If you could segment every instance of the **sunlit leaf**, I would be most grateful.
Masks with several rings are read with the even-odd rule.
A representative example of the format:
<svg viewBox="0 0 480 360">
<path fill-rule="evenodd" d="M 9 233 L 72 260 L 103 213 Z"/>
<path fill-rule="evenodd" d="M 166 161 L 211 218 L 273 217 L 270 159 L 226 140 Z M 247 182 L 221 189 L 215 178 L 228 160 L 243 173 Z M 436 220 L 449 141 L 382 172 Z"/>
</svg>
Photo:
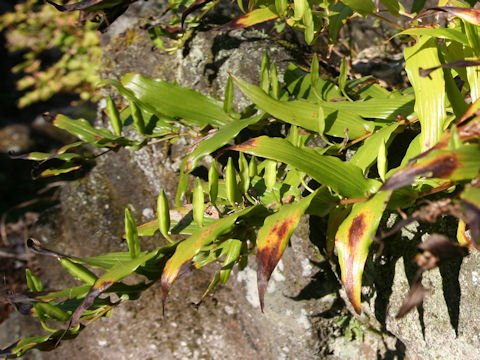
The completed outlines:
<svg viewBox="0 0 480 360">
<path fill-rule="evenodd" d="M 80 169 L 82 166 L 77 164 L 65 163 L 55 168 L 47 169 L 43 171 L 39 174 L 39 177 L 46 177 L 57 176 L 63 174 L 69 173 L 76 170 Z"/>
<path fill-rule="evenodd" d="M 366 16 L 370 14 L 375 10 L 375 6 L 373 1 L 367 0 L 342 0 L 343 3 L 347 5 L 355 11 L 362 15 L 362 16 Z"/>
<path fill-rule="evenodd" d="M 262 313 L 264 308 L 264 297 L 270 277 L 282 255 L 292 234 L 297 227 L 302 216 L 305 212 L 316 193 L 314 193 L 296 203 L 284 205 L 277 213 L 267 217 L 257 236 L 257 260 L 258 264 L 257 275 L 257 284 Z"/>
<path fill-rule="evenodd" d="M 241 16 L 234 20 L 216 29 L 220 31 L 231 30 L 245 28 L 251 26 L 271 20 L 278 18 L 278 14 L 270 9 L 269 7 L 263 7 L 254 10 Z"/>
<path fill-rule="evenodd" d="M 67 329 L 74 327 L 79 323 L 81 315 L 93 304 L 96 298 L 115 283 L 130 275 L 140 266 L 141 266 L 159 254 L 159 251 L 153 251 L 140 254 L 139 256 L 124 262 L 118 263 L 97 279 L 81 303 L 72 315 Z"/>
<path fill-rule="evenodd" d="M 113 85 L 120 91 L 123 96 L 132 101 L 137 100 L 139 104 L 152 113 L 170 118 L 172 121 L 176 119 L 183 119 L 189 124 L 196 126 L 203 127 L 209 124 L 217 126 L 224 125 L 232 121 L 229 115 L 224 112 L 222 102 L 206 96 L 187 88 L 161 80 L 150 79 L 138 74 L 127 74 L 122 79 L 121 84 L 111 81 L 105 82 Z M 182 99 L 181 103 L 177 99 Z M 183 105 L 188 103 L 188 107 Z"/>
<path fill-rule="evenodd" d="M 404 55 L 406 62 L 406 71 L 409 79 L 414 89 L 416 97 L 415 102 L 415 110 L 419 118 L 422 129 L 420 142 L 421 142 L 423 152 L 435 145 L 443 134 L 443 125 L 446 117 L 445 100 L 445 83 L 442 69 L 434 72 L 428 77 L 422 77 L 420 74 L 420 68 L 432 68 L 441 65 L 438 54 L 436 39 L 426 36 L 420 38 L 417 44 L 404 50 Z"/>
<path fill-rule="evenodd" d="M 161 277 L 162 295 L 162 301 L 165 303 L 169 290 L 180 273 L 187 267 L 194 256 L 206 245 L 213 242 L 221 235 L 231 231 L 238 218 L 245 215 L 257 207 L 251 207 L 220 219 L 210 225 L 206 225 L 192 234 L 189 238 L 183 241 L 178 245 L 174 254 L 166 263 Z"/>
<path fill-rule="evenodd" d="M 269 113 L 273 116 L 285 122 L 318 132 L 318 127 L 319 105 L 300 100 L 292 101 L 279 101 L 271 97 L 258 87 L 232 76 L 234 81 L 251 101 L 261 109 Z M 353 139 L 364 135 L 374 129 L 374 123 L 365 121 L 355 113 L 339 111 L 329 106 L 325 103 L 321 103 L 325 119 L 325 134 L 331 135 L 343 138 L 345 130 L 347 127 L 349 136 Z"/>
<path fill-rule="evenodd" d="M 382 143 L 388 143 L 397 128 L 401 124 L 397 123 L 394 123 L 381 129 L 371 136 L 365 140 L 363 145 L 359 147 L 359 148 L 350 160 L 351 163 L 358 166 L 364 171 L 370 167 L 374 163 L 378 156 L 380 148 Z"/>
<path fill-rule="evenodd" d="M 419 27 L 412 27 L 401 32 L 395 35 L 406 35 L 427 36 L 456 41 L 460 43 L 465 45 L 469 45 L 466 35 L 462 32 L 460 28 L 441 28 Z"/>
<path fill-rule="evenodd" d="M 376 232 L 390 193 L 388 192 L 379 192 L 370 200 L 354 204 L 351 212 L 339 227 L 335 237 L 335 244 L 338 254 L 342 280 L 348 297 L 354 308 L 357 313 L 361 313 L 361 290 L 364 265 L 367 258 L 370 246 L 372 242 L 372 237 Z"/>
<path fill-rule="evenodd" d="M 263 114 L 258 116 L 247 119 L 241 119 L 235 120 L 219 129 L 215 134 L 200 142 L 200 143 L 190 155 L 188 155 L 186 162 L 185 172 L 191 172 L 198 164 L 199 160 L 205 156 L 214 152 L 232 140 L 242 130 L 251 125 L 256 123 L 262 119 Z"/>
<path fill-rule="evenodd" d="M 251 139 L 242 144 L 231 147 L 230 149 L 244 152 L 249 154 L 283 162 L 306 173 L 320 183 L 330 187 L 335 191 L 346 197 L 363 197 L 374 190 L 378 183 L 373 180 L 369 180 L 365 179 L 360 168 L 354 165 L 332 156 L 321 155 L 309 148 L 297 148 L 287 141 L 279 138 L 271 138 L 264 136 Z"/>
<path fill-rule="evenodd" d="M 381 188 L 383 190 L 394 190 L 412 184 L 417 177 L 446 179 L 451 181 L 468 180 L 472 179 L 478 176 L 478 170 L 480 167 L 480 146 L 475 144 L 464 144 L 459 148 L 454 150 L 444 149 L 434 149 L 416 161 L 416 163 L 398 170 L 390 176 Z"/>
</svg>

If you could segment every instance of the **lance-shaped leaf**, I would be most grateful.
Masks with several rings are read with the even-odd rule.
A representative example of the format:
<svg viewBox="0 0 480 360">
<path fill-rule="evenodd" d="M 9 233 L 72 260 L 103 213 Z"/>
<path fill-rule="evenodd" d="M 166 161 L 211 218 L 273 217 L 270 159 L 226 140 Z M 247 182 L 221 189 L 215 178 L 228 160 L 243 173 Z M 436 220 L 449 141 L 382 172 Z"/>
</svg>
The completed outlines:
<svg viewBox="0 0 480 360">
<path fill-rule="evenodd" d="M 368 254 L 370 245 L 373 241 L 372 238 L 375 234 L 390 194 L 389 192 L 379 192 L 374 197 L 367 201 L 355 204 L 350 214 L 342 223 L 338 229 L 335 238 L 335 245 L 338 253 L 338 257 L 341 270 L 341 276 L 344 287 L 348 297 L 354 308 L 357 313 L 361 313 L 361 291 L 363 270 Z"/>
<path fill-rule="evenodd" d="M 27 154 L 17 155 L 10 155 L 10 158 L 15 159 L 19 159 L 37 161 L 44 161 L 56 158 L 57 159 L 65 161 L 73 161 L 71 160 L 82 158 L 82 155 L 74 153 L 52 153 L 32 152 Z"/>
<path fill-rule="evenodd" d="M 375 10 L 375 6 L 373 2 L 368 0 L 342 0 L 343 3 L 347 5 L 362 16 L 366 16 L 370 14 Z"/>
<path fill-rule="evenodd" d="M 230 147 L 230 149 L 235 150 L 285 163 L 307 174 L 322 184 L 330 187 L 343 196 L 357 198 L 362 197 L 374 191 L 378 185 L 378 181 L 365 179 L 360 168 L 354 165 L 332 156 L 322 155 L 309 148 L 298 148 L 294 146 L 286 140 L 278 138 L 272 138 L 265 136 L 251 139 L 242 144 Z"/>
<path fill-rule="evenodd" d="M 446 94 L 443 70 L 432 72 L 429 77 L 422 77 L 420 73 L 420 68 L 432 68 L 441 65 L 438 53 L 437 40 L 428 36 L 421 37 L 416 45 L 405 49 L 404 54 L 406 62 L 405 68 L 410 82 L 415 92 L 416 97 L 415 104 L 415 110 L 422 126 L 421 138 L 422 150 L 424 151 L 435 145 L 440 139 L 443 133 L 443 125 L 446 117 L 445 100 Z"/>
<path fill-rule="evenodd" d="M 66 163 L 54 168 L 47 169 L 41 172 L 38 176 L 42 178 L 54 176 L 56 176 L 74 171 L 79 169 L 83 166 L 69 163 Z"/>
<path fill-rule="evenodd" d="M 163 117 L 168 117 L 172 119 L 183 119 L 188 123 L 195 126 L 203 127 L 209 124 L 216 126 L 222 126 L 232 121 L 229 115 L 224 112 L 222 102 L 206 96 L 187 88 L 161 80 L 154 79 L 150 79 L 138 74 L 127 74 L 122 78 L 121 83 L 108 81 L 113 85 L 125 96 L 132 101 L 137 100 L 139 104 L 144 106 L 146 110 Z M 177 99 L 182 99 L 181 103 Z"/>
<path fill-rule="evenodd" d="M 217 239 L 217 237 L 232 230 L 233 227 L 238 218 L 244 216 L 257 207 L 253 206 L 220 219 L 210 225 L 206 225 L 192 234 L 189 238 L 183 241 L 178 245 L 174 254 L 166 263 L 161 277 L 162 297 L 162 301 L 164 306 L 169 291 L 174 282 L 177 278 L 182 270 L 187 266 L 194 256 L 198 254 L 203 247 L 211 243 Z"/>
<path fill-rule="evenodd" d="M 393 134 L 400 124 L 398 123 L 394 123 L 381 129 L 371 136 L 365 140 L 362 146 L 355 153 L 350 160 L 350 162 L 358 166 L 364 171 L 370 167 L 374 162 L 376 160 L 379 153 L 379 149 L 381 148 L 382 144 L 388 143 Z"/>
<path fill-rule="evenodd" d="M 251 26 L 271 20 L 278 18 L 279 15 L 268 7 L 262 7 L 264 8 L 259 8 L 247 13 L 228 23 L 217 28 L 216 30 L 223 31 L 227 30 L 231 30 L 245 28 Z"/>
<path fill-rule="evenodd" d="M 138 234 L 137 227 L 129 209 L 125 207 L 125 235 L 128 246 L 129 252 L 132 259 L 139 256 L 141 251 L 140 240 Z"/>
<path fill-rule="evenodd" d="M 445 149 L 433 149 L 421 155 L 415 164 L 400 169 L 392 174 L 387 180 L 381 188 L 381 190 L 395 190 L 411 184 L 419 177 L 446 179 L 452 181 L 469 180 L 478 176 L 480 165 L 480 146 L 476 144 L 464 144 L 455 150 Z"/>
<path fill-rule="evenodd" d="M 258 116 L 247 119 L 239 119 L 223 126 L 212 136 L 200 142 L 200 143 L 190 155 L 188 155 L 184 171 L 188 173 L 194 169 L 198 164 L 199 161 L 205 156 L 212 153 L 220 148 L 237 136 L 239 132 L 247 127 L 260 121 L 264 115 L 263 114 Z"/>
<path fill-rule="evenodd" d="M 122 4 L 127 4 L 131 2 L 131 0 L 85 0 L 68 5 L 59 5 L 49 0 L 46 0 L 51 4 L 56 7 L 60 11 L 74 11 L 79 10 L 90 11 L 94 11 L 106 9 L 110 8 L 115 7 Z"/>
<path fill-rule="evenodd" d="M 294 231 L 297 227 L 302 216 L 317 193 L 315 192 L 296 203 L 282 206 L 278 212 L 267 217 L 257 236 L 257 260 L 258 264 L 257 275 L 257 283 L 260 302 L 262 313 L 264 309 L 264 297 L 270 277 L 284 252 L 290 238 Z"/>
<path fill-rule="evenodd" d="M 71 119 L 64 115 L 60 114 L 54 118 L 53 123 L 56 127 L 67 131 L 81 140 L 97 147 L 108 147 L 113 148 L 119 145 L 124 146 L 137 146 L 141 144 L 139 141 L 130 140 L 123 137 L 114 135 L 110 130 L 104 128 L 102 129 L 95 129 L 86 119 Z"/>
<path fill-rule="evenodd" d="M 461 28 L 436 28 L 418 27 L 414 27 L 405 30 L 395 35 L 397 36 L 402 35 L 406 35 L 427 36 L 450 40 L 456 41 L 460 43 L 468 46 L 469 44 L 466 35 L 462 32 Z"/>
<path fill-rule="evenodd" d="M 74 312 L 70 320 L 67 330 L 76 326 L 79 322 L 82 315 L 94 302 L 97 297 L 109 288 L 115 283 L 132 274 L 140 266 L 141 266 L 161 253 L 157 249 L 157 251 L 148 252 L 140 254 L 139 256 L 128 261 L 118 263 L 95 281 L 95 282 L 82 302 Z"/>
<path fill-rule="evenodd" d="M 78 332 L 72 332 L 65 335 L 63 330 L 59 330 L 52 333 L 46 335 L 34 337 L 24 338 L 17 341 L 13 344 L 4 349 L 0 349 L 0 356 L 6 356 L 6 358 L 14 358 L 23 356 L 26 352 L 32 349 L 37 349 L 41 351 L 50 351 L 55 349 L 58 340 L 62 337 L 66 339 L 71 339 L 75 338 L 78 334 Z"/>
<path fill-rule="evenodd" d="M 350 139 L 354 139 L 374 130 L 375 123 L 363 120 L 359 115 L 349 111 L 338 110 L 329 103 L 316 104 L 301 100 L 289 101 L 280 101 L 275 99 L 264 92 L 261 88 L 235 77 L 231 75 L 234 81 L 245 95 L 256 105 L 262 110 L 283 121 L 291 124 L 300 126 L 307 129 L 319 132 L 319 107 L 321 106 L 323 111 L 325 126 L 324 133 L 326 134 L 343 138 L 345 133 L 345 129 L 348 129 L 348 135 Z"/>
<path fill-rule="evenodd" d="M 480 9 L 471 8 L 467 8 L 448 6 L 441 7 L 434 7 L 427 9 L 416 17 L 418 18 L 431 15 L 437 12 L 445 12 L 453 16 L 460 18 L 465 21 L 474 25 L 480 25 Z"/>
</svg>

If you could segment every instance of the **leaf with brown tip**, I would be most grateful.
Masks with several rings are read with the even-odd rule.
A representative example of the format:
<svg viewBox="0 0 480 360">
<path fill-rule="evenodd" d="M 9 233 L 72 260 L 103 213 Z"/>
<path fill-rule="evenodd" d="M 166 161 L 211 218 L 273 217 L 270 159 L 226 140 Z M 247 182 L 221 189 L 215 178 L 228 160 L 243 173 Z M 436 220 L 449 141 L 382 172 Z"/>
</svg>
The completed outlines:
<svg viewBox="0 0 480 360">
<path fill-rule="evenodd" d="M 227 30 L 231 30 L 245 28 L 251 26 L 271 20 L 278 18 L 279 15 L 267 7 L 259 8 L 241 16 L 234 20 L 217 28 L 216 30 L 223 31 Z"/>
<path fill-rule="evenodd" d="M 297 227 L 302 216 L 317 193 L 315 192 L 296 203 L 285 205 L 276 213 L 267 217 L 264 222 L 264 224 L 258 233 L 257 240 L 257 260 L 258 264 L 257 275 L 257 282 L 260 302 L 262 313 L 264 309 L 264 297 L 269 280 L 271 275 L 282 255 L 292 234 Z"/>
<path fill-rule="evenodd" d="M 436 12 L 445 12 L 453 16 L 460 18 L 465 21 L 474 25 L 480 25 L 480 9 L 471 8 L 467 8 L 447 6 L 441 7 L 434 7 L 427 9 L 419 14 L 415 19 L 419 18 L 432 15 Z"/>
<path fill-rule="evenodd" d="M 169 290 L 180 273 L 196 254 L 197 255 L 204 246 L 215 241 L 217 237 L 230 231 L 233 227 L 238 218 L 247 214 L 257 207 L 253 206 L 220 219 L 216 221 L 212 224 L 196 230 L 190 237 L 183 241 L 178 245 L 174 254 L 166 263 L 161 277 L 162 297 L 163 307 L 168 294 Z"/>
<path fill-rule="evenodd" d="M 368 255 L 369 248 L 373 240 L 372 238 L 375 234 L 390 194 L 390 192 L 379 192 L 369 200 L 354 205 L 350 214 L 342 223 L 338 229 L 335 238 L 335 245 L 338 253 L 338 257 L 341 270 L 341 277 L 348 297 L 354 308 L 357 313 L 361 313 L 361 288 L 364 265 Z"/>
<path fill-rule="evenodd" d="M 463 144 L 455 150 L 445 149 L 433 149 L 417 157 L 416 163 L 398 170 L 390 176 L 379 190 L 395 190 L 414 183 L 415 179 L 420 176 L 427 178 L 436 178 L 454 181 L 469 180 L 478 176 L 480 165 L 480 146 L 476 144 Z"/>
</svg>

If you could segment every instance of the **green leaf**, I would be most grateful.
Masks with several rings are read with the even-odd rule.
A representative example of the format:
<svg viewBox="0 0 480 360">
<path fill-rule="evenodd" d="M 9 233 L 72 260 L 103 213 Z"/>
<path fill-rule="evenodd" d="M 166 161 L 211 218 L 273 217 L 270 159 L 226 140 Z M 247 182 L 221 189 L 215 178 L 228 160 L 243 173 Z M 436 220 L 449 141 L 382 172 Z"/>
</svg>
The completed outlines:
<svg viewBox="0 0 480 360">
<path fill-rule="evenodd" d="M 226 197 L 230 204 L 233 205 L 240 201 L 240 195 L 236 178 L 236 173 L 235 169 L 233 165 L 233 161 L 231 157 L 229 157 L 225 169 L 225 173 L 224 177 L 225 179 Z"/>
<path fill-rule="evenodd" d="M 228 77 L 226 86 L 225 87 L 224 97 L 223 108 L 224 112 L 228 114 L 229 113 L 233 112 L 233 110 L 234 88 L 232 78 Z"/>
<path fill-rule="evenodd" d="M 107 96 L 106 101 L 106 107 L 105 111 L 108 117 L 110 123 L 114 131 L 114 132 L 117 136 L 121 136 L 121 132 L 122 128 L 123 125 L 121 121 L 119 112 L 114 102 L 110 96 Z"/>
<path fill-rule="evenodd" d="M 235 239 L 227 239 L 228 245 L 226 255 L 220 271 L 220 281 L 224 284 L 227 282 L 233 267 L 237 261 L 240 255 L 242 246 L 242 241 Z"/>
<path fill-rule="evenodd" d="M 270 71 L 270 61 L 267 50 L 265 51 L 262 58 L 260 68 L 260 87 L 264 92 L 268 94 L 269 93 L 270 83 L 269 73 Z"/>
<path fill-rule="evenodd" d="M 292 101 L 282 101 L 276 100 L 268 95 L 260 88 L 235 77 L 231 75 L 234 81 L 249 99 L 261 109 L 269 113 L 273 116 L 285 122 L 318 132 L 319 130 L 318 126 L 319 108 L 321 105 L 325 118 L 325 134 L 343 138 L 346 127 L 350 139 L 354 139 L 364 135 L 369 132 L 374 130 L 375 124 L 361 119 L 356 113 L 340 110 L 339 111 L 337 103 L 323 103 L 319 105 L 300 100 Z"/>
<path fill-rule="evenodd" d="M 279 261 L 286 247 L 291 236 L 298 225 L 300 220 L 316 194 L 315 192 L 299 201 L 299 202 L 282 206 L 278 212 L 266 218 L 263 225 L 258 232 L 257 241 L 257 260 L 258 264 L 257 275 L 257 284 L 262 313 L 264 308 L 264 297 L 270 277 Z"/>
<path fill-rule="evenodd" d="M 397 36 L 402 35 L 413 35 L 423 37 L 433 37 L 455 41 L 465 45 L 469 45 L 468 40 L 465 34 L 461 30 L 461 28 L 436 28 L 418 27 L 414 27 L 405 30 L 395 35 Z"/>
<path fill-rule="evenodd" d="M 229 115 L 224 112 L 222 102 L 218 101 L 187 88 L 160 80 L 150 79 L 138 74 L 128 74 L 123 77 L 121 85 L 114 82 L 109 82 L 119 90 L 123 89 L 128 91 L 121 91 L 121 94 L 130 100 L 137 101 L 149 111 L 154 114 L 161 117 L 166 116 L 172 120 L 179 119 L 184 119 L 188 124 L 200 127 L 204 127 L 208 125 L 218 126 L 222 126 L 232 121 Z M 181 103 L 177 99 L 182 99 Z"/>
<path fill-rule="evenodd" d="M 338 79 L 338 81 L 339 87 L 343 95 L 347 98 L 349 98 L 345 91 L 345 89 L 347 82 L 348 71 L 346 58 L 344 57 L 342 60 L 340 67 L 340 73 Z"/>
<path fill-rule="evenodd" d="M 336 41 L 340 30 L 346 22 L 348 18 L 353 15 L 352 9 L 341 2 L 337 2 L 332 6 L 330 8 L 330 13 L 335 15 L 330 15 L 328 19 L 329 27 L 329 44 L 333 45 Z"/>
<path fill-rule="evenodd" d="M 374 12 L 375 8 L 373 1 L 367 0 L 342 0 L 343 3 L 347 5 L 356 12 L 363 16 L 366 16 Z"/>
<path fill-rule="evenodd" d="M 212 153 L 225 145 L 239 134 L 244 129 L 251 125 L 256 123 L 262 119 L 264 115 L 263 114 L 247 119 L 241 119 L 235 120 L 219 129 L 215 134 L 200 142 L 198 146 L 186 157 L 186 166 L 184 171 L 188 173 L 192 171 L 197 166 L 199 161 L 205 156 Z"/>
<path fill-rule="evenodd" d="M 371 136 L 365 140 L 362 146 L 355 153 L 350 160 L 351 163 L 361 168 L 364 172 L 374 163 L 377 158 L 380 149 L 382 144 L 387 144 L 395 131 L 398 127 L 400 123 L 394 123 L 381 129 Z"/>
<path fill-rule="evenodd" d="M 430 68 L 442 65 L 438 55 L 437 41 L 429 36 L 420 37 L 416 45 L 404 50 L 404 55 L 406 62 L 406 71 L 411 84 L 415 92 L 415 111 L 419 118 L 422 129 L 420 142 L 424 151 L 434 146 L 440 139 L 443 134 L 443 125 L 446 117 L 445 100 L 446 95 L 445 90 L 445 83 L 442 68 L 432 73 L 427 77 L 422 77 L 419 72 L 420 68 Z"/>
<path fill-rule="evenodd" d="M 47 169 L 41 172 L 39 176 L 43 178 L 47 177 L 56 176 L 74 171 L 80 169 L 82 166 L 78 164 L 65 163 L 55 168 Z"/>
<path fill-rule="evenodd" d="M 140 246 L 140 241 L 137 230 L 137 227 L 133 218 L 128 208 L 125 208 L 125 235 L 129 250 L 130 255 L 132 259 L 138 257 L 141 251 Z"/>
<path fill-rule="evenodd" d="M 166 263 L 161 277 L 162 295 L 162 300 L 164 303 L 171 287 L 181 271 L 181 269 L 188 265 L 192 258 L 199 253 L 202 248 L 216 240 L 220 235 L 225 234 L 232 230 L 238 218 L 244 216 L 257 207 L 253 206 L 220 219 L 208 226 L 205 226 L 195 232 L 187 239 L 183 241 L 178 245 L 174 254 Z"/>
<path fill-rule="evenodd" d="M 85 267 L 81 265 L 74 262 L 67 258 L 58 258 L 61 264 L 72 276 L 88 285 L 93 285 L 98 277 Z"/>
<path fill-rule="evenodd" d="M 101 140 L 106 139 L 111 141 L 117 138 L 116 136 L 112 134 L 109 130 L 105 129 L 94 129 L 88 121 L 84 119 L 79 119 L 73 120 L 64 115 L 60 114 L 55 117 L 53 121 L 54 125 L 59 128 L 67 131 L 81 140 L 88 143 L 92 144 L 97 145 Z"/>
<path fill-rule="evenodd" d="M 171 225 L 170 219 L 168 199 L 166 197 L 164 190 L 162 189 L 157 199 L 157 212 L 158 228 L 163 236 L 168 239 L 171 239 L 168 233 L 170 228 L 170 223 Z M 137 230 L 138 233 L 138 227 Z"/>
<path fill-rule="evenodd" d="M 407 166 L 396 171 L 390 176 L 381 188 L 381 190 L 395 190 L 411 184 L 415 181 L 417 177 L 434 178 L 444 179 L 454 181 L 470 180 L 478 176 L 480 165 L 480 146 L 477 144 L 464 144 L 455 150 L 445 149 L 433 149 L 424 153 L 423 155 L 417 157 L 418 159 L 414 164 Z"/>
<path fill-rule="evenodd" d="M 330 187 L 343 196 L 356 198 L 363 197 L 374 191 L 378 185 L 377 181 L 365 179 L 360 168 L 350 163 L 344 162 L 337 158 L 332 156 L 321 155 L 313 150 L 308 148 L 297 148 L 284 139 L 263 136 L 251 139 L 242 144 L 231 147 L 230 149 L 244 152 L 249 154 L 283 162 L 307 174 L 320 183 Z"/>
<path fill-rule="evenodd" d="M 239 160 L 238 158 L 239 172 L 240 180 L 239 185 L 239 189 L 242 194 L 248 193 L 247 192 L 250 186 L 250 182 L 249 169 L 248 163 L 243 153 L 240 153 Z"/>
<path fill-rule="evenodd" d="M 86 311 L 94 302 L 97 297 L 109 288 L 115 283 L 132 274 L 136 269 L 155 257 L 160 254 L 157 249 L 156 251 L 142 253 L 134 258 L 124 262 L 118 263 L 97 279 L 80 305 L 76 309 L 72 315 L 69 326 L 68 328 L 75 327 L 78 323 L 84 311 Z"/>
<path fill-rule="evenodd" d="M 402 8 L 403 11 L 404 9 L 400 2 L 396 0 L 380 0 L 380 1 L 388 10 L 392 15 L 397 17 L 400 16 L 399 12 Z"/>
<path fill-rule="evenodd" d="M 26 271 L 26 277 L 27 285 L 30 291 L 35 292 L 39 292 L 43 291 L 43 286 L 39 278 L 31 272 L 31 270 L 27 268 Z"/>
<path fill-rule="evenodd" d="M 217 167 L 216 161 L 214 158 L 208 173 L 208 188 L 210 200 L 211 204 L 215 204 L 218 195 L 219 175 Z"/>
<path fill-rule="evenodd" d="M 373 241 L 372 237 L 376 232 L 390 193 L 388 192 L 379 192 L 370 200 L 354 204 L 351 212 L 339 227 L 335 237 L 335 246 L 337 250 L 341 273 L 342 281 L 349 299 L 357 313 L 361 313 L 361 290 L 363 270 L 370 246 Z"/>
<path fill-rule="evenodd" d="M 385 182 L 385 177 L 387 170 L 388 165 L 387 162 L 387 153 L 385 143 L 383 140 L 380 144 L 377 161 L 377 168 L 379 175 L 383 182 L 384 180 Z"/>
<path fill-rule="evenodd" d="M 203 188 L 201 182 L 199 178 L 197 178 L 196 181 L 193 193 L 193 217 L 195 222 L 201 227 L 203 226 L 204 210 L 205 210 L 204 197 Z"/>
</svg>

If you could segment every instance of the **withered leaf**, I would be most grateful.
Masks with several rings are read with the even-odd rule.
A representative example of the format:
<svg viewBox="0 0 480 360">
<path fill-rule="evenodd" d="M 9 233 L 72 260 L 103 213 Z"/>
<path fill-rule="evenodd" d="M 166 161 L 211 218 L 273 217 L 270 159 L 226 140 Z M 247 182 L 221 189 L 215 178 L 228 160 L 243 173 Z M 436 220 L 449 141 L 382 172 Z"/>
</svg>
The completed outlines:
<svg viewBox="0 0 480 360">
<path fill-rule="evenodd" d="M 58 258 L 62 258 L 69 257 L 65 255 L 55 251 L 47 249 L 48 248 L 43 247 L 39 241 L 33 238 L 29 238 L 26 243 L 26 247 L 32 251 L 38 254 L 43 255 L 50 256 Z"/>
<path fill-rule="evenodd" d="M 480 9 L 470 8 L 453 7 L 449 6 L 445 6 L 441 7 L 434 7 L 426 9 L 420 12 L 413 20 L 414 20 L 434 15 L 439 12 L 444 12 L 456 17 L 458 17 L 465 21 L 475 25 L 480 25 Z"/>
<path fill-rule="evenodd" d="M 446 68 L 450 69 L 464 67 L 479 66 L 480 64 L 480 60 L 457 60 L 452 62 L 429 68 L 426 69 L 420 68 L 419 69 L 420 76 L 425 77 L 430 77 L 430 74 L 434 71 L 441 68 Z"/>
<path fill-rule="evenodd" d="M 341 270 L 341 279 L 348 297 L 354 308 L 357 313 L 361 314 L 361 289 L 364 266 L 368 255 L 370 246 L 372 242 L 390 194 L 389 192 L 379 192 L 369 200 L 355 204 L 350 213 L 340 225 L 335 236 L 335 246 L 337 250 L 339 262 Z"/>
<path fill-rule="evenodd" d="M 406 314 L 422 303 L 426 295 L 430 290 L 425 288 L 421 283 L 421 277 L 411 286 L 410 290 L 402 304 L 396 316 L 397 319 L 404 317 Z"/>
<path fill-rule="evenodd" d="M 315 192 L 296 203 L 285 205 L 276 213 L 267 217 L 257 236 L 257 261 L 258 265 L 257 274 L 257 283 L 260 302 L 262 313 L 264 309 L 264 296 L 267 288 L 268 282 L 285 249 L 292 234 L 297 227 L 302 216 L 317 193 Z"/>
<path fill-rule="evenodd" d="M 429 270 L 435 268 L 441 261 L 455 257 L 463 257 L 468 255 L 468 249 L 456 243 L 451 242 L 446 236 L 433 233 L 425 241 L 419 244 L 418 248 L 420 252 L 415 258 L 415 261 L 422 270 Z"/>
</svg>

